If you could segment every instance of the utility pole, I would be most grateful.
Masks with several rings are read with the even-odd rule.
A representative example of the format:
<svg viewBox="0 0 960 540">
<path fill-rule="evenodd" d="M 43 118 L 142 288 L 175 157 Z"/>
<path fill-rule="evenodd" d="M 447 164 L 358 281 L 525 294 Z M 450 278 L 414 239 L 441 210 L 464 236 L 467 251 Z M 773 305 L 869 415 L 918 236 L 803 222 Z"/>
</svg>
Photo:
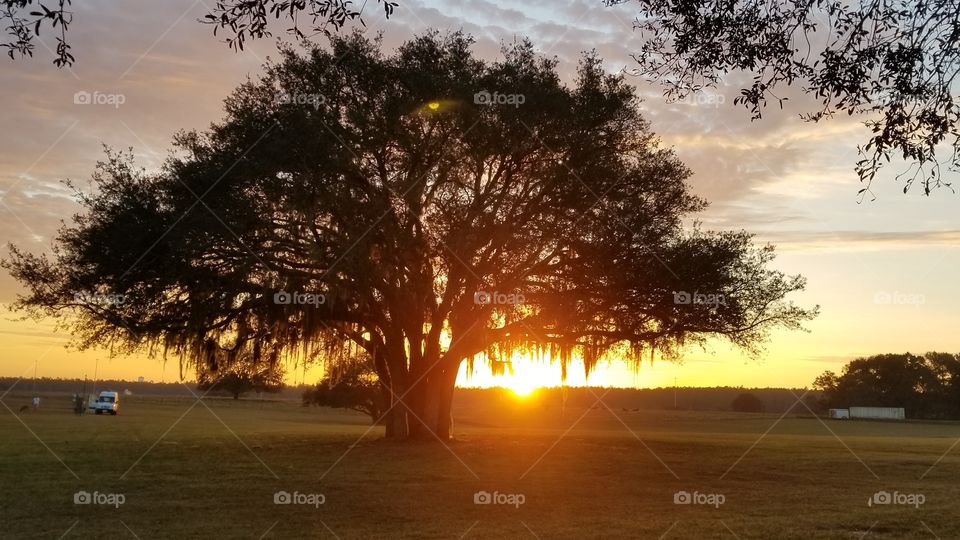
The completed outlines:
<svg viewBox="0 0 960 540">
<path fill-rule="evenodd" d="M 36 409 L 39 407 L 39 401 L 40 403 L 39 397 L 36 390 L 36 386 L 38 370 L 38 359 L 35 359 L 35 368 L 33 380 L 33 396 L 32 400 L 33 408 Z"/>
</svg>

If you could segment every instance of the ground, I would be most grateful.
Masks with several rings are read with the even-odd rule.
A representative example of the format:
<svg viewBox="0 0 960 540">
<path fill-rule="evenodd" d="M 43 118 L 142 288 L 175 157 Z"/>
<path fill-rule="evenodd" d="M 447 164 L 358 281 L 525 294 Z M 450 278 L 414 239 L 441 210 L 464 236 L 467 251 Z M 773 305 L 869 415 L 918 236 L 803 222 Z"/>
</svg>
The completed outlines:
<svg viewBox="0 0 960 540">
<path fill-rule="evenodd" d="M 547 408 L 531 400 L 456 407 L 456 440 L 448 444 L 383 441 L 381 428 L 371 428 L 363 415 L 272 401 L 127 397 L 118 416 L 71 415 L 67 397 L 46 397 L 40 411 L 18 411 L 28 396 L 7 395 L 0 410 L 0 537 L 7 538 L 500 538 L 804 538 L 951 538 L 960 530 L 960 514 L 956 510 L 956 481 L 960 472 L 960 424 L 833 421 L 766 414 Z M 902 504 L 867 504 L 877 491 L 893 492 Z M 109 504 L 74 504 L 81 491 Z M 686 492 L 703 504 L 675 504 Z M 286 491 L 298 504 L 274 504 Z M 487 491 L 495 504 L 475 504 Z"/>
</svg>

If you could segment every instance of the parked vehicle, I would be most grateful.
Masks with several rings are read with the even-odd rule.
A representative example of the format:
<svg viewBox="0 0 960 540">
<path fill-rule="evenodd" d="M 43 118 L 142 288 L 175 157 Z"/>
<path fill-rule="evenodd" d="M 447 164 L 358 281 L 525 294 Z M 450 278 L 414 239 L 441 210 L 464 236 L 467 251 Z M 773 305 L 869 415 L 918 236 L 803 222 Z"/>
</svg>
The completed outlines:
<svg viewBox="0 0 960 540">
<path fill-rule="evenodd" d="M 850 413 L 849 409 L 829 409 L 829 418 L 836 419 L 841 419 L 845 420 L 850 418 Z"/>
<path fill-rule="evenodd" d="M 116 415 L 118 413 L 119 405 L 119 393 L 115 391 L 102 391 L 96 400 L 90 403 L 89 408 L 99 415 L 106 411 L 107 412 L 112 415 Z"/>
<path fill-rule="evenodd" d="M 895 420 L 905 420 L 905 409 L 902 407 L 869 407 L 851 406 L 849 410 L 851 418 L 878 419 Z"/>
<path fill-rule="evenodd" d="M 844 409 L 829 409 L 828 414 L 829 418 L 836 419 L 872 419 L 895 420 L 905 420 L 905 409 L 901 407 L 859 407 L 855 406 Z"/>
</svg>

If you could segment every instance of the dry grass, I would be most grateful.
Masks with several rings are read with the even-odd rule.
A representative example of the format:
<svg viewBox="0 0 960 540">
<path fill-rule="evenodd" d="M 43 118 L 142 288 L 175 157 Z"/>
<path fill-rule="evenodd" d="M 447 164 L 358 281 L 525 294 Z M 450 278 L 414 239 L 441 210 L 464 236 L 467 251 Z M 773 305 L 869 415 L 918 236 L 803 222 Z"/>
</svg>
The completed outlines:
<svg viewBox="0 0 960 540">
<path fill-rule="evenodd" d="M 949 538 L 960 528 L 960 515 L 955 510 L 955 484 L 960 470 L 959 447 L 932 467 L 960 436 L 957 424 L 903 424 L 868 422 L 821 422 L 811 418 L 785 418 L 774 426 L 778 416 L 661 411 L 641 412 L 567 410 L 564 415 L 534 404 L 500 402 L 487 407 L 458 408 L 458 440 L 449 444 L 384 442 L 378 429 L 370 430 L 362 416 L 280 403 L 209 400 L 188 410 L 193 400 L 128 399 L 119 417 L 74 416 L 66 410 L 49 410 L 58 400 L 47 399 L 44 410 L 16 416 L 0 408 L 0 478 L 4 487 L 0 501 L 4 538 L 116 537 L 163 538 L 744 538 Z M 898 505 L 868 507 L 867 500 L 879 490 L 924 494 L 926 501 L 920 508 Z M 123 506 L 75 505 L 72 497 L 79 490 L 124 494 Z M 326 502 L 321 507 L 273 504 L 274 492 L 323 493 Z M 721 507 L 673 504 L 679 490 L 724 496 Z M 521 506 L 473 504 L 479 490 L 524 496 Z M 16 412 L 19 398 L 8 396 L 3 402 Z"/>
</svg>

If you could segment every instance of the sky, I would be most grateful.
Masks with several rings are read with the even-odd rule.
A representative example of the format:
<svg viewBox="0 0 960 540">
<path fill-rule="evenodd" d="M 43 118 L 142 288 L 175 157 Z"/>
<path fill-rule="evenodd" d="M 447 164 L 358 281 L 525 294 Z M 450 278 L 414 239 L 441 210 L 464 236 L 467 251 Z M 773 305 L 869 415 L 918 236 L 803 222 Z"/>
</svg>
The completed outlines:
<svg viewBox="0 0 960 540">
<path fill-rule="evenodd" d="M 686 102 L 668 103 L 657 86 L 629 75 L 644 100 L 640 106 L 656 134 L 692 169 L 691 188 L 712 204 L 696 218 L 708 229 L 744 229 L 779 247 L 775 268 L 808 278 L 807 290 L 791 298 L 802 306 L 821 305 L 821 316 L 807 325 L 808 332 L 774 331 L 763 355 L 753 359 L 720 343 L 686 352 L 679 364 L 656 359 L 635 369 L 615 362 L 592 373 L 588 383 L 606 386 L 808 386 L 819 373 L 838 369 L 855 357 L 887 352 L 960 351 L 960 286 L 955 269 L 960 267 L 958 195 L 943 189 L 926 198 L 918 188 L 904 195 L 891 166 L 874 183 L 875 200 L 858 198 L 859 183 L 853 170 L 858 146 L 868 138 L 861 119 L 844 117 L 821 124 L 804 123 L 797 115 L 816 105 L 798 89 L 789 89 L 783 111 L 773 106 L 760 121 L 751 121 L 748 111 L 733 104 L 738 74 L 731 74 L 713 92 Z M 53 35 L 44 35 L 33 60 L 8 60 L 0 73 L 0 149 L 0 229 L 4 241 L 34 253 L 49 252 L 57 227 L 79 209 L 63 179 L 85 187 L 105 145 L 118 149 L 132 148 L 141 167 L 156 168 L 167 155 L 173 134 L 182 129 L 201 129 L 222 118 L 222 101 L 234 87 L 261 73 L 263 61 L 276 51 L 274 40 L 261 40 L 236 53 L 212 35 L 212 28 L 197 22 L 209 9 L 205 0 L 125 1 L 90 0 L 77 4 L 69 36 L 77 62 L 71 69 L 58 69 L 51 64 Z M 561 76 L 569 82 L 581 52 L 596 49 L 612 72 L 633 66 L 630 54 L 642 40 L 633 29 L 631 4 L 605 8 L 600 0 L 503 1 L 469 0 L 402 1 L 389 21 L 371 1 L 364 15 L 369 33 L 382 31 L 387 50 L 429 27 L 444 31 L 463 30 L 476 38 L 475 53 L 495 60 L 502 43 L 529 37 L 542 54 L 558 57 Z M 70 337 L 49 321 L 25 321 L 7 308 L 22 288 L 8 275 L 0 272 L 0 375 L 115 378 L 175 381 L 180 375 L 176 360 L 110 355 L 108 351 L 77 351 L 69 347 Z M 548 385 L 560 384 L 559 367 L 522 362 L 516 365 L 517 378 Z M 460 384 L 485 386 L 504 382 L 480 370 L 461 374 Z M 291 370 L 289 381 L 313 383 L 323 374 L 317 367 Z M 574 365 L 568 384 L 587 384 Z M 100 103 L 76 103 L 87 93 Z"/>
</svg>

